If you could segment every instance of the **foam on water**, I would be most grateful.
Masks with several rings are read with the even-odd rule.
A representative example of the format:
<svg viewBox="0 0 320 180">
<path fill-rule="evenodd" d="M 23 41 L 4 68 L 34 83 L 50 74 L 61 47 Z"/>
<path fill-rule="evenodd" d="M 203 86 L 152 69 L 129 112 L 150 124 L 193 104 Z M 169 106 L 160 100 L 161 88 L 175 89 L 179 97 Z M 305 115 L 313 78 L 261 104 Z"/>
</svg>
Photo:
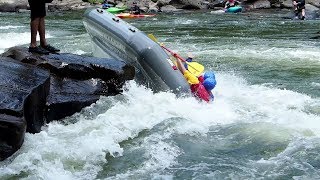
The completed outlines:
<svg viewBox="0 0 320 180">
<path fill-rule="evenodd" d="M 311 86 L 318 87 L 319 91 L 320 89 L 320 83 L 314 82 L 313 83 L 312 81 Z"/>
<path fill-rule="evenodd" d="M 18 45 L 26 44 L 30 42 L 30 33 L 27 32 L 23 33 L 16 33 L 12 32 L 14 33 L 6 33 L 4 34 L 0 33 L 0 53 L 4 52 L 5 49 L 8 48 Z"/>
<path fill-rule="evenodd" d="M 319 137 L 301 138 L 297 137 L 287 146 L 285 150 L 280 153 L 276 156 L 268 159 L 262 159 L 252 163 L 252 167 L 253 165 L 256 169 L 262 172 L 262 174 L 272 174 L 268 177 L 273 178 L 279 177 L 284 174 L 294 174 L 298 172 L 306 172 L 302 175 L 296 175 L 294 179 L 320 179 L 320 174 L 316 167 L 317 167 L 318 163 L 318 150 L 320 146 L 319 141 Z M 308 163 L 304 162 L 308 160 Z"/>
<path fill-rule="evenodd" d="M 93 119 L 77 114 L 78 123 L 63 125 L 56 122 L 50 124 L 40 134 L 27 134 L 23 147 L 0 168 L 0 173 L 2 178 L 26 173 L 26 179 L 42 178 L 47 179 L 53 178 L 66 179 L 91 179 L 97 176 L 98 172 L 102 170 L 103 164 L 108 163 L 105 158 L 108 153 L 115 157 L 123 156 L 123 150 L 119 143 L 125 140 L 137 137 L 141 131 L 152 128 L 168 119 L 176 117 L 181 120 L 175 121 L 175 126 L 162 133 L 155 133 L 145 139 L 145 145 L 149 159 L 145 162 L 143 166 L 135 171 L 119 174 L 115 178 L 125 178 L 138 172 L 146 172 L 158 169 L 163 169 L 176 163 L 175 158 L 181 153 L 178 147 L 165 141 L 174 133 L 196 136 L 206 134 L 212 126 L 242 122 L 250 123 L 265 122 L 276 124 L 285 128 L 290 128 L 297 132 L 307 130 L 311 131 L 313 136 L 320 137 L 320 115 L 304 112 L 306 106 L 312 103 L 319 103 L 319 99 L 313 99 L 305 95 L 290 91 L 270 88 L 262 86 L 254 86 L 247 84 L 245 80 L 231 75 L 217 73 L 218 85 L 214 91 L 216 101 L 209 104 L 197 101 L 192 97 L 176 98 L 174 94 L 167 92 L 154 93 L 145 87 L 136 85 L 133 81 L 128 84 L 128 89 L 120 97 L 121 101 L 116 97 L 102 98 L 96 105 L 105 106 L 112 104 L 105 112 L 99 114 Z M 96 107 L 92 106 L 85 110 L 94 112 Z"/>
</svg>

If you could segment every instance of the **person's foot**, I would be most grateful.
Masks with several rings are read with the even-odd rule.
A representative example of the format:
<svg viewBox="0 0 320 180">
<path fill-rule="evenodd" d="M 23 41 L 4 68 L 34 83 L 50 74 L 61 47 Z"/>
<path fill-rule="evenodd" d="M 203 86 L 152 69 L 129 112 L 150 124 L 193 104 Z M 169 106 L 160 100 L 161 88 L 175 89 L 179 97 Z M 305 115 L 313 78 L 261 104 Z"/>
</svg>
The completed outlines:
<svg viewBox="0 0 320 180">
<path fill-rule="evenodd" d="M 305 16 L 303 16 L 302 15 L 301 20 L 305 20 Z"/>
<path fill-rule="evenodd" d="M 32 53 L 42 54 L 47 55 L 50 53 L 49 51 L 39 46 L 35 46 L 37 47 L 29 47 L 28 51 Z"/>
<path fill-rule="evenodd" d="M 56 53 L 60 52 L 60 50 L 48 44 L 49 45 L 43 46 L 41 47 L 48 51 L 52 53 Z"/>
</svg>

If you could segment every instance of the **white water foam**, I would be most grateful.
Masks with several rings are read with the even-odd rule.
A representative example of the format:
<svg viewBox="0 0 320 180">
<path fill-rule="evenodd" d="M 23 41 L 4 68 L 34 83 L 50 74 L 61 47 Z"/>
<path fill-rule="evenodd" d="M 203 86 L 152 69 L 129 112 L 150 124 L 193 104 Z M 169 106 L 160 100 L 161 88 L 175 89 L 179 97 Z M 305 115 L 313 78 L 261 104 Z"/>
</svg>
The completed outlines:
<svg viewBox="0 0 320 180">
<path fill-rule="evenodd" d="M 12 33 L 0 33 L 0 53 L 3 53 L 5 50 L 6 49 L 14 46 L 26 44 L 30 43 L 30 33 L 28 32 L 19 33 L 15 32 L 10 32 Z M 53 37 L 49 34 L 46 34 L 46 38 L 50 38 Z M 39 36 L 37 36 L 37 41 L 39 41 Z"/>
<path fill-rule="evenodd" d="M 298 137 L 288 144 L 288 146 L 283 151 L 276 156 L 268 159 L 261 159 L 257 161 L 251 163 L 263 174 L 272 174 L 270 178 L 280 176 L 286 174 L 296 168 L 295 172 L 296 171 L 306 172 L 304 173 L 298 173 L 293 179 L 320 179 L 320 174 L 313 160 L 314 157 L 309 157 L 310 155 L 313 156 L 318 154 L 318 150 L 320 146 L 318 137 L 314 138 L 315 137 L 303 138 Z M 317 158 L 314 160 L 317 161 Z"/>
<path fill-rule="evenodd" d="M 203 49 L 204 45 L 194 44 L 193 43 L 191 47 L 184 44 L 183 45 L 183 41 L 179 43 L 179 41 L 175 41 L 175 44 L 168 44 L 169 47 L 180 49 L 181 55 L 186 54 L 183 52 L 194 52 L 195 57 L 200 56 L 208 57 L 225 58 L 229 58 L 233 57 L 237 58 L 241 57 L 241 58 L 245 57 L 248 61 L 252 61 L 256 59 L 262 60 L 266 60 L 272 62 L 276 62 L 283 61 L 295 63 L 303 63 L 303 65 L 307 61 L 320 65 L 320 52 L 318 48 L 312 47 L 314 48 L 308 47 L 301 47 L 300 49 L 292 48 L 269 47 L 267 46 L 261 47 L 257 46 L 253 42 L 253 45 L 241 45 L 235 44 L 233 49 L 229 44 L 216 46 L 212 44 L 207 43 Z M 257 42 L 257 44 L 262 42 Z"/>
<path fill-rule="evenodd" d="M 25 26 L 15 26 L 10 25 L 6 26 L 0 26 L 0 30 L 5 30 L 12 29 L 25 28 Z"/>
<path fill-rule="evenodd" d="M 248 123 L 265 122 L 292 129 L 296 131 L 310 130 L 314 136 L 320 136 L 320 116 L 304 112 L 304 107 L 311 103 L 320 101 L 319 99 L 313 99 L 308 96 L 287 90 L 275 89 L 262 86 L 254 86 L 247 84 L 245 80 L 228 74 L 217 74 L 218 85 L 214 91 L 216 100 L 212 103 L 199 102 L 192 97 L 178 98 L 173 94 L 166 92 L 154 93 L 142 86 L 138 86 L 132 81 L 128 84 L 128 89 L 120 97 L 124 98 L 120 102 L 118 97 L 102 98 L 97 104 L 103 106 L 112 105 L 106 112 L 99 114 L 94 120 L 78 114 L 78 122 L 66 126 L 58 123 L 50 123 L 46 129 L 38 134 L 27 134 L 23 147 L 0 168 L 0 179 L 17 174 L 27 174 L 26 179 L 94 179 L 107 161 L 105 157 L 109 152 L 113 157 L 122 156 L 123 150 L 119 143 L 130 138 L 138 137 L 138 133 L 146 129 L 150 129 L 168 119 L 175 117 L 179 118 L 174 127 L 163 133 L 153 134 L 145 139 L 146 155 L 149 159 L 139 169 L 112 177 L 110 179 L 125 179 L 138 172 L 151 172 L 156 173 L 156 169 L 163 169 L 178 162 L 174 159 L 181 153 L 179 148 L 165 141 L 172 133 L 195 135 L 206 135 L 210 126 L 243 122 Z M 94 108 L 93 106 L 86 109 Z"/>
<path fill-rule="evenodd" d="M 320 83 L 314 82 L 313 83 L 312 81 L 311 86 L 316 87 L 320 90 Z"/>
</svg>

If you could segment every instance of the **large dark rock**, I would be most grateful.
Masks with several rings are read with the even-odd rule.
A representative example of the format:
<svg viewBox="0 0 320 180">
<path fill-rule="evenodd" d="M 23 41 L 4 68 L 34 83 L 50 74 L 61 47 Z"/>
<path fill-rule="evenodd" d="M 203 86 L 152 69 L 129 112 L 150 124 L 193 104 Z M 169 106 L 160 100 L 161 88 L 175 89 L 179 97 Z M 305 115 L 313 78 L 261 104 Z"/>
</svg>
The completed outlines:
<svg viewBox="0 0 320 180">
<path fill-rule="evenodd" d="M 126 80 L 132 80 L 135 74 L 135 70 L 133 66 L 128 65 L 122 61 L 112 59 L 91 57 L 87 56 L 83 56 L 72 54 L 62 53 L 64 54 L 52 54 L 45 56 L 41 56 L 48 64 L 52 65 L 52 67 L 58 76 L 65 77 L 73 78 L 74 79 L 85 80 L 93 78 L 98 78 L 103 80 L 109 84 L 113 84 L 121 88 L 123 84 Z"/>
<path fill-rule="evenodd" d="M 39 68 L 29 65 L 20 63 L 10 58 L 0 58 L 0 83 L 2 100 L 0 106 L 0 113 L 21 117 L 23 115 L 27 123 L 27 131 L 33 133 L 40 132 L 41 128 L 44 124 L 44 111 L 47 97 L 49 93 L 50 80 L 50 76 L 48 72 Z"/>
<path fill-rule="evenodd" d="M 99 99 L 101 95 L 113 95 L 118 94 L 113 92 L 108 92 L 108 88 L 104 81 L 97 79 L 84 80 L 84 81 L 80 80 L 76 80 L 65 78 L 61 78 L 53 76 L 51 78 L 50 94 L 48 98 L 47 104 L 48 108 L 47 115 L 47 121 L 49 122 L 53 120 L 58 120 L 71 115 L 77 112 L 81 111 L 81 109 L 94 103 Z"/>
<path fill-rule="evenodd" d="M 26 63 L 48 70 L 52 74 L 50 89 L 50 93 L 47 102 L 47 112 L 46 117 L 48 122 L 66 117 L 78 112 L 83 108 L 90 105 L 98 100 L 101 95 L 108 96 L 118 94 L 122 92 L 122 87 L 126 80 L 130 80 L 134 78 L 135 74 L 135 70 L 133 66 L 128 65 L 122 61 L 112 59 L 83 56 L 72 54 L 58 54 L 42 55 L 42 56 L 29 53 L 27 47 L 13 47 L 1 55 L 3 56 L 12 58 L 19 62 Z"/>
<path fill-rule="evenodd" d="M 49 73 L 39 68 L 33 67 L 33 66 L 20 63 L 10 58 L 0 57 L 0 89 L 1 87 L 0 96 L 0 160 L 7 158 L 20 148 L 23 142 L 25 133 L 27 127 L 27 131 L 33 133 L 40 132 L 41 128 L 44 124 L 44 111 L 46 103 L 46 99 L 49 92 L 50 78 Z"/>
<path fill-rule="evenodd" d="M 52 76 L 50 86 L 50 91 L 47 102 L 47 112 L 46 117 L 48 122 L 54 120 L 58 120 L 71 115 L 85 107 L 90 105 L 98 100 L 101 95 L 107 96 L 122 93 L 122 87 L 126 80 L 134 79 L 135 71 L 134 67 L 128 65 L 122 61 L 104 58 L 98 58 L 65 53 L 59 54 L 42 55 L 42 56 L 29 53 L 27 47 L 13 47 L 1 55 L 3 56 L 12 58 L 19 62 L 26 63 L 45 69 L 51 72 Z"/>
<path fill-rule="evenodd" d="M 54 120 L 58 120 L 71 115 L 99 100 L 100 96 L 107 96 L 119 94 L 125 81 L 133 79 L 135 74 L 135 69 L 121 61 L 111 59 L 88 57 L 71 54 L 54 54 L 43 56 L 33 54 L 28 52 L 27 48 L 23 47 L 12 47 L 0 57 L 0 100 L 0 160 L 3 160 L 12 154 L 22 145 L 24 137 L 25 131 L 35 133 L 40 131 L 46 120 L 49 122 Z"/>
</svg>

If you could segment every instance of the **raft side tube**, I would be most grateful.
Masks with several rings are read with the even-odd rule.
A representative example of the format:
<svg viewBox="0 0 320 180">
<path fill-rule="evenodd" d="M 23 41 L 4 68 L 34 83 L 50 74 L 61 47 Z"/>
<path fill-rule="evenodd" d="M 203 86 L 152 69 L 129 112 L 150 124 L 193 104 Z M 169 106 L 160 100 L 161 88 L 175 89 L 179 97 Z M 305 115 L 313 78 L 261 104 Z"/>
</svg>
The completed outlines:
<svg viewBox="0 0 320 180">
<path fill-rule="evenodd" d="M 190 94 L 190 87 L 189 85 L 179 70 L 174 70 L 170 61 L 170 59 L 166 52 L 156 43 L 150 39 L 147 35 L 139 30 L 135 27 L 107 12 L 100 9 L 88 9 L 84 15 L 84 25 L 95 46 L 97 46 L 100 53 L 94 55 L 101 56 L 110 56 L 116 59 L 122 60 L 135 66 L 138 80 L 139 81 L 144 80 L 143 84 L 147 85 L 155 91 L 167 91 L 169 90 L 179 95 L 184 94 Z"/>
</svg>

